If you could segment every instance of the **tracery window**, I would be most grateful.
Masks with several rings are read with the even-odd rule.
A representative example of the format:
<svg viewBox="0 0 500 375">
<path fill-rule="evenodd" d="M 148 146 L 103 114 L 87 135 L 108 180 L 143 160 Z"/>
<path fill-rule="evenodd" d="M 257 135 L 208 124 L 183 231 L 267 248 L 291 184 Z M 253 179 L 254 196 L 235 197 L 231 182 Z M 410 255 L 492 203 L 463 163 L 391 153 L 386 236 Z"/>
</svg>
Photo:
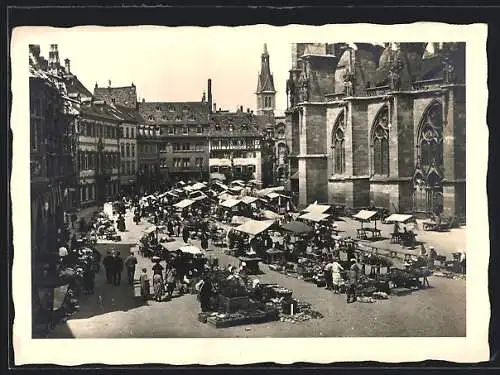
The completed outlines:
<svg viewBox="0 0 500 375">
<path fill-rule="evenodd" d="M 434 102 L 428 109 L 424 115 L 422 121 L 418 139 L 419 154 L 418 157 L 420 164 L 420 166 L 426 169 L 431 166 L 443 166 L 443 130 L 442 107 L 440 103 Z"/>
<path fill-rule="evenodd" d="M 372 133 L 373 161 L 373 173 L 376 175 L 383 175 L 387 176 L 389 173 L 389 145 L 388 141 L 389 137 L 389 118 L 388 109 L 385 105 L 378 113 L 372 128 Z"/>
<path fill-rule="evenodd" d="M 332 157 L 334 162 L 333 167 L 333 173 L 338 174 L 343 174 L 345 171 L 345 135 L 344 131 L 345 127 L 344 111 L 338 117 L 332 131 Z"/>
</svg>

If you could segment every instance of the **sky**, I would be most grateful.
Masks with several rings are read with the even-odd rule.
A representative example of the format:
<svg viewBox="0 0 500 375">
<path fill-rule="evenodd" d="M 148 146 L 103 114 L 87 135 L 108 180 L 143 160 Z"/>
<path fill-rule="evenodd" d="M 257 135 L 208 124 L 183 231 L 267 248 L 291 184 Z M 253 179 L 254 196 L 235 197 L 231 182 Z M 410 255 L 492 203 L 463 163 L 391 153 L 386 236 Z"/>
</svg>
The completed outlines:
<svg viewBox="0 0 500 375">
<path fill-rule="evenodd" d="M 199 101 L 207 90 L 207 80 L 211 77 L 213 101 L 221 108 L 232 111 L 241 106 L 255 110 L 257 79 L 261 64 L 261 55 L 266 42 L 270 60 L 270 64 L 277 92 L 276 105 L 277 113 L 282 113 L 286 108 L 286 81 L 291 64 L 291 45 L 282 41 L 272 34 L 257 36 L 247 31 L 241 32 L 226 28 L 208 29 L 190 28 L 188 32 L 175 28 L 89 28 L 51 29 L 47 32 L 33 34 L 29 43 L 40 45 L 42 55 L 48 59 L 50 44 L 58 44 L 61 65 L 67 57 L 71 62 L 71 70 L 91 92 L 96 83 L 101 87 L 107 87 L 109 80 L 112 86 L 127 86 L 134 82 L 137 88 L 139 99 L 149 101 Z"/>
<path fill-rule="evenodd" d="M 353 24 L 314 26 L 291 25 L 284 27 L 261 25 L 238 27 L 175 27 L 153 26 L 115 27 L 83 26 L 71 28 L 25 27 L 14 30 L 13 47 L 29 44 L 40 44 L 42 56 L 48 57 L 50 44 L 58 44 L 61 64 L 68 57 L 71 61 L 71 70 L 91 92 L 96 83 L 101 87 L 107 87 L 110 80 L 113 87 L 136 85 L 139 98 L 150 102 L 159 101 L 200 101 L 207 88 L 207 80 L 211 77 L 213 100 L 218 108 L 233 111 L 241 106 L 255 110 L 257 79 L 261 64 L 261 55 L 266 42 L 276 90 L 276 114 L 281 116 L 286 108 L 286 82 L 291 64 L 291 44 L 300 42 L 326 43 L 345 42 L 351 44 L 356 41 L 380 44 L 386 41 L 394 41 L 395 26 L 376 26 Z M 428 24 L 424 27 L 415 24 L 397 28 L 398 41 L 433 41 L 438 24 Z M 449 33 L 450 40 L 462 40 Z"/>
</svg>

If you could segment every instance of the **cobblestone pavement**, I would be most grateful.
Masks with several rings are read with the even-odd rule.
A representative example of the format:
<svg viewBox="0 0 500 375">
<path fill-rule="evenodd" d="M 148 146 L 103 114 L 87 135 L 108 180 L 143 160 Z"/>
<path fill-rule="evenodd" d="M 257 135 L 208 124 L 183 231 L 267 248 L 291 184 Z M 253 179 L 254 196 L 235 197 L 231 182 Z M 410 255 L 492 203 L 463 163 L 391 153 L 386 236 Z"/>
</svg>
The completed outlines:
<svg viewBox="0 0 500 375">
<path fill-rule="evenodd" d="M 437 337 L 466 336 L 466 289 L 465 280 L 457 280 L 434 277 L 429 278 L 432 288 L 421 290 L 408 295 L 368 304 L 358 303 L 346 304 L 345 295 L 337 295 L 309 283 L 269 270 L 266 265 L 261 265 L 264 274 L 257 277 L 263 282 L 275 282 L 294 291 L 293 295 L 300 300 L 311 303 L 313 308 L 323 314 L 323 318 L 299 323 L 277 322 L 220 329 L 198 322 L 197 318 L 200 308 L 195 295 L 185 295 L 166 302 L 150 301 L 142 305 L 134 301 L 132 286 L 127 285 L 125 279 L 120 286 L 115 287 L 105 283 L 103 270 L 96 276 L 96 295 L 84 297 L 81 301 L 81 310 L 64 323 L 58 325 L 49 337 L 54 338 L 135 338 L 254 337 L 387 337 L 418 336 Z M 142 233 L 150 224 L 143 221 L 139 226 L 133 223 L 130 215 L 126 215 L 127 232 L 122 233 L 122 242 L 98 244 L 98 249 L 102 253 L 115 248 L 124 258 L 134 248 Z M 208 253 L 219 258 L 219 264 L 237 264 L 237 259 L 224 254 L 221 248 Z M 138 267 L 152 268 L 151 261 L 138 255 Z M 340 224 L 348 230 L 355 230 L 347 221 Z"/>
</svg>

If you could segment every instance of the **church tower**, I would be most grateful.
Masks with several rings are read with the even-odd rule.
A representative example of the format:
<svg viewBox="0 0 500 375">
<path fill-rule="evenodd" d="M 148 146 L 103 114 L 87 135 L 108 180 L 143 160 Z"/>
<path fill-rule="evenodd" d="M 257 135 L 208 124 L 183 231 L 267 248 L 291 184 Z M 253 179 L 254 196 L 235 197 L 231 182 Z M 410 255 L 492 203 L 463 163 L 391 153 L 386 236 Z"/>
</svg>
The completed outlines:
<svg viewBox="0 0 500 375">
<path fill-rule="evenodd" d="M 256 93 L 257 99 L 257 115 L 267 115 L 274 117 L 276 91 L 274 86 L 273 75 L 271 74 L 269 62 L 269 55 L 267 50 L 267 46 L 268 45 L 264 44 L 264 50 L 261 56 L 261 68 L 260 73 L 258 77 L 258 81 Z"/>
</svg>

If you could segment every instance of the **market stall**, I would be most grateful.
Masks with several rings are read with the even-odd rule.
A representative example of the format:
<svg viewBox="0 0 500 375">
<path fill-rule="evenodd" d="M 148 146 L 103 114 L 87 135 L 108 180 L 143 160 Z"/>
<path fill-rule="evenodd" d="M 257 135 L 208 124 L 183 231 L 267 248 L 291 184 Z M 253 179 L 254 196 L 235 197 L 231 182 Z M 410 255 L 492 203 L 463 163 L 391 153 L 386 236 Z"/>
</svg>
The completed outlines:
<svg viewBox="0 0 500 375">
<path fill-rule="evenodd" d="M 319 222 L 326 221 L 329 219 L 330 215 L 317 212 L 309 212 L 297 217 L 300 219 L 312 222 Z"/>
<path fill-rule="evenodd" d="M 191 206 L 194 202 L 193 200 L 189 199 L 185 199 L 181 201 L 172 206 L 179 210 L 183 210 Z"/>
<path fill-rule="evenodd" d="M 376 228 L 376 224 L 378 217 L 377 211 L 364 210 L 360 210 L 357 214 L 353 215 L 353 218 L 361 222 L 361 228 L 357 229 L 357 239 L 368 239 L 368 233 L 372 234 L 371 235 L 371 239 L 381 239 L 381 230 Z M 362 224 L 367 223 L 371 223 L 369 222 L 374 222 L 374 227 L 367 227 Z"/>
<path fill-rule="evenodd" d="M 399 243 L 403 246 L 414 246 L 416 239 L 416 235 L 411 228 L 408 232 L 405 227 L 403 231 L 400 230 L 400 224 L 404 224 L 415 223 L 416 221 L 413 215 L 405 214 L 392 214 L 384 220 L 385 223 L 390 224 L 394 224 L 394 229 L 391 235 L 391 243 Z"/>
</svg>

